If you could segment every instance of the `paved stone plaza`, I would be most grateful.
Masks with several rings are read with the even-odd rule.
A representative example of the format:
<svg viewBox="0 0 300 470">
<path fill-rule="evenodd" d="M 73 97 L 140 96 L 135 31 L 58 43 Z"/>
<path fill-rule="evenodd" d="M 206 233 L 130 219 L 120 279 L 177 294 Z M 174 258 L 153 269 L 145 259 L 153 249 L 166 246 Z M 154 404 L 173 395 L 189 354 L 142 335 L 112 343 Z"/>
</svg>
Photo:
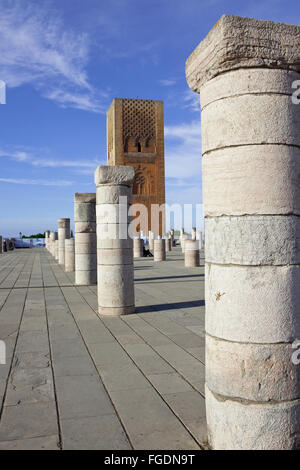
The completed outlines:
<svg viewBox="0 0 300 470">
<path fill-rule="evenodd" d="M 7 349 L 7 365 L 0 365 L 0 449 L 166 449 L 199 449 L 205 432 L 204 379 L 204 259 L 201 251 L 201 267 L 185 268 L 180 247 L 167 254 L 167 262 L 154 263 L 153 258 L 135 259 L 135 280 L 136 314 L 119 317 L 97 317 L 97 286 L 74 286 L 74 273 L 65 273 L 62 266 L 43 248 L 15 250 L 0 256 L 0 339 L 5 341 Z"/>
</svg>

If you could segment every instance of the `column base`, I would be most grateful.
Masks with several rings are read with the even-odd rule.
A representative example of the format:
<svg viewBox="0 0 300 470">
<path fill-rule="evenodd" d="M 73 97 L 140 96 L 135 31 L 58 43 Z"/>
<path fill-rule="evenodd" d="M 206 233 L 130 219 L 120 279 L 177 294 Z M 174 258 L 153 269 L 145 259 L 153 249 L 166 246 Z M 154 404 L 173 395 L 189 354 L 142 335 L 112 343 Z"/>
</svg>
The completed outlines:
<svg viewBox="0 0 300 470">
<path fill-rule="evenodd" d="M 104 316 L 117 316 L 131 314 L 135 312 L 135 306 L 114 307 L 103 307 L 99 306 L 98 309 L 98 314 Z"/>
</svg>

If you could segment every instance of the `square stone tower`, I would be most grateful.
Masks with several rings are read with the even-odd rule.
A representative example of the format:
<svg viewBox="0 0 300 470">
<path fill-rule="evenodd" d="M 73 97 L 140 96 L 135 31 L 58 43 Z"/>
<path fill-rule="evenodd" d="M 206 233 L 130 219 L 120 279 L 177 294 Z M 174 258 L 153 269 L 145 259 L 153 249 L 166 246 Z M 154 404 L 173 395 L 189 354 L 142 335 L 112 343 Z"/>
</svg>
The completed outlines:
<svg viewBox="0 0 300 470">
<path fill-rule="evenodd" d="M 133 166 L 135 171 L 135 178 L 133 186 L 133 204 L 144 204 L 148 210 L 148 227 L 141 221 L 139 229 L 148 235 L 147 230 L 153 230 L 156 235 L 165 235 L 165 213 L 164 209 L 160 212 L 158 226 L 151 219 L 151 205 L 156 204 L 165 204 L 165 181 L 164 158 L 164 135 L 163 102 L 151 100 L 133 99 L 114 99 L 107 112 L 107 164 L 113 166 L 118 165 Z"/>
</svg>

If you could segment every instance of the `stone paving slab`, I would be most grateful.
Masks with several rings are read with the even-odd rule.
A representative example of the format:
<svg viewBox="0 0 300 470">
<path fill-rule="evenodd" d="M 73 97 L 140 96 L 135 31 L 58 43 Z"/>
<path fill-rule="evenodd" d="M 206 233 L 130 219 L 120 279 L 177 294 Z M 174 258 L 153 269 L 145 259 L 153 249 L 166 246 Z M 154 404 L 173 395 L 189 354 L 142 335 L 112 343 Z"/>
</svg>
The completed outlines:
<svg viewBox="0 0 300 470">
<path fill-rule="evenodd" d="M 202 265 L 198 268 L 185 268 L 180 247 L 167 254 L 167 262 L 154 263 L 153 259 L 135 259 L 135 274 L 136 314 L 120 317 L 98 317 L 97 312 L 97 286 L 74 286 L 74 273 L 65 273 L 62 268 L 44 248 L 18 249 L 0 256 L 0 339 L 5 341 L 7 349 L 7 364 L 0 366 L 0 449 L 105 449 L 109 450 L 144 449 L 198 449 L 205 438 L 204 361 L 204 277 L 203 252 L 201 257 Z"/>
</svg>

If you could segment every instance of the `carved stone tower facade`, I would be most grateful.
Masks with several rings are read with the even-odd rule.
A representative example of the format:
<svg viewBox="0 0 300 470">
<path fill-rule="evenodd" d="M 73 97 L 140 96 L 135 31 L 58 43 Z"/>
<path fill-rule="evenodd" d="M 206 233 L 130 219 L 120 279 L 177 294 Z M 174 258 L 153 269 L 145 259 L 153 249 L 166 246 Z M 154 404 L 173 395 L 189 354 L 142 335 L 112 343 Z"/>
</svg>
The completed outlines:
<svg viewBox="0 0 300 470">
<path fill-rule="evenodd" d="M 164 159 L 164 136 L 163 101 L 132 99 L 114 99 L 107 113 L 107 164 L 113 166 L 118 165 L 133 166 L 135 171 L 135 178 L 133 186 L 133 204 L 144 204 L 148 210 L 148 227 L 142 220 L 138 229 L 148 235 L 147 230 L 153 230 L 158 235 L 163 235 L 165 231 L 165 210 L 161 210 L 159 218 L 159 224 L 154 226 L 154 221 L 151 220 L 151 205 L 156 204 L 165 204 L 165 182 Z"/>
</svg>

